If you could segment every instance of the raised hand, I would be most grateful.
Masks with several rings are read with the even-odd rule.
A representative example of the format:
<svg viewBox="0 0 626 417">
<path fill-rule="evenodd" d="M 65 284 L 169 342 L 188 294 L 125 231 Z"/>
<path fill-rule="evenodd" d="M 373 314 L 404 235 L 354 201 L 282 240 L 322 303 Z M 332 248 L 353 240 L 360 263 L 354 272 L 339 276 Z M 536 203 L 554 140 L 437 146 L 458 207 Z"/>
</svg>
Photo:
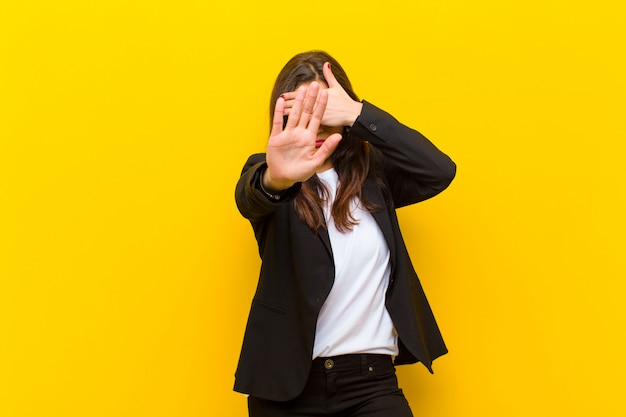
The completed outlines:
<svg viewBox="0 0 626 417">
<path fill-rule="evenodd" d="M 323 74 L 328 84 L 327 92 L 328 94 L 328 102 L 322 118 L 321 124 L 329 127 L 352 126 L 360 113 L 362 108 L 362 103 L 352 99 L 338 82 L 332 72 L 330 63 L 326 62 L 323 67 Z M 295 99 L 297 92 L 284 93 L 285 103 L 285 114 L 290 114 L 291 110 L 295 103 Z M 322 83 L 322 89 L 324 88 Z"/>
<path fill-rule="evenodd" d="M 332 72 L 331 66 L 328 62 L 323 65 L 323 73 L 328 85 L 328 103 L 322 119 L 322 124 L 328 126 L 352 126 L 362 110 L 362 103 L 352 99 L 338 82 Z"/>
<path fill-rule="evenodd" d="M 284 190 L 296 183 L 305 181 L 317 172 L 321 167 L 325 165 L 341 139 L 341 134 L 334 133 L 325 138 L 320 138 L 320 126 L 328 99 L 328 91 L 320 88 L 319 83 L 313 82 L 297 89 L 293 98 L 285 127 L 283 129 L 283 118 L 285 114 L 285 97 L 281 96 L 277 101 L 273 118 L 272 128 L 268 145 L 266 159 L 268 167 L 264 173 L 262 181 L 265 188 L 274 191 Z"/>
</svg>

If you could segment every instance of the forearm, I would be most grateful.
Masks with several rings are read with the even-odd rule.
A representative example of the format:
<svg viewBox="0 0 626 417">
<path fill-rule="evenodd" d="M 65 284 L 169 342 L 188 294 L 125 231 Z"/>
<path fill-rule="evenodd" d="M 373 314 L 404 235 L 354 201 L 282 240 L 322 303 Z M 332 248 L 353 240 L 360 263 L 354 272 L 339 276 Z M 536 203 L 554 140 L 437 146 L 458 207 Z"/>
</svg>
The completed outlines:
<svg viewBox="0 0 626 417">
<path fill-rule="evenodd" d="M 456 174 L 456 166 L 450 158 L 419 132 L 406 126 L 399 122 L 392 116 L 364 100 L 362 111 L 351 129 L 351 133 L 360 138 L 367 141 L 384 155 L 384 169 L 397 205 L 402 206 L 424 200 L 433 196 L 444 190 L 450 183 Z"/>
<path fill-rule="evenodd" d="M 291 200 L 297 193 L 300 184 L 295 184 L 288 189 L 283 191 L 278 199 L 272 197 L 261 188 L 261 177 L 267 166 L 265 160 L 265 154 L 255 154 L 250 157 L 244 166 L 241 176 L 236 186 L 235 194 L 236 204 L 242 216 L 254 222 L 259 220 L 269 215 L 279 208 L 284 203 Z"/>
</svg>

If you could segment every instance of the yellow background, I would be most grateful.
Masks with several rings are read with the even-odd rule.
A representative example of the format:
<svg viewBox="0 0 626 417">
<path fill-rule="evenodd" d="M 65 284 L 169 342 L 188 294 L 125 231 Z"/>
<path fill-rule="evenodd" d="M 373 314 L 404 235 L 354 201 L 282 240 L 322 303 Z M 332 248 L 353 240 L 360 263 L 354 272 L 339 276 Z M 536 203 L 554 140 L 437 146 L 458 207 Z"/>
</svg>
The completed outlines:
<svg viewBox="0 0 626 417">
<path fill-rule="evenodd" d="M 232 192 L 247 154 L 263 150 L 267 135 L 269 93 L 277 72 L 294 53 L 316 48 L 327 50 L 343 64 L 359 94 L 425 134 L 458 163 L 458 176 L 450 188 L 436 199 L 399 211 L 408 246 L 451 352 L 436 362 L 433 377 L 420 366 L 400 367 L 399 379 L 417 416 L 554 416 L 625 415 L 625 232 L 625 15 L 620 2 L 608 0 L 444 1 L 407 0 L 294 2 L 137 0 L 80 1 L 4 0 L 0 8 L 0 416 L 148 417 L 245 416 L 246 398 L 230 390 L 259 263 L 251 227 L 236 211 Z"/>
</svg>

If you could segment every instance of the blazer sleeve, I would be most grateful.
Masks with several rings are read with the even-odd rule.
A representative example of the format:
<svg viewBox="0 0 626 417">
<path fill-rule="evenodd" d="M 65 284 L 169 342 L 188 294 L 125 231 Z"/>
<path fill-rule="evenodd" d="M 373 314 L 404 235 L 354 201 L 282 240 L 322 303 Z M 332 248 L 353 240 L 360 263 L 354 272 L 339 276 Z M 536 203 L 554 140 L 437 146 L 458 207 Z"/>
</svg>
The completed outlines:
<svg viewBox="0 0 626 417">
<path fill-rule="evenodd" d="M 294 198 L 300 188 L 301 183 L 297 183 L 282 193 L 280 200 L 277 201 L 273 200 L 262 191 L 260 183 L 262 173 L 267 168 L 265 154 L 255 154 L 250 156 L 244 166 L 239 180 L 236 186 L 235 194 L 236 204 L 242 216 L 249 220 L 254 224 L 263 220 L 279 208 Z"/>
<path fill-rule="evenodd" d="M 390 192 L 396 207 L 400 207 L 416 203 L 432 197 L 444 190 L 452 181 L 456 173 L 456 165 L 451 159 L 420 133 L 402 124 L 389 114 L 364 100 L 362 111 L 349 132 L 373 145 L 374 159 L 381 159 L 383 173 L 390 188 Z"/>
</svg>

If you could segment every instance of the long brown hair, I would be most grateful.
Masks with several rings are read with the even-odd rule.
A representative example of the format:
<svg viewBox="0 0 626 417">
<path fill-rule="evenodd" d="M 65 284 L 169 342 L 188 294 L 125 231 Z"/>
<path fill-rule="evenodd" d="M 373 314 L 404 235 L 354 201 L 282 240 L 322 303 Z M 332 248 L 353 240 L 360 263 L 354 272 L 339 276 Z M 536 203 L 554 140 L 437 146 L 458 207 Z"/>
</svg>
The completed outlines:
<svg viewBox="0 0 626 417">
<path fill-rule="evenodd" d="M 381 209 L 378 205 L 364 198 L 361 192 L 363 185 L 370 174 L 369 157 L 369 146 L 367 142 L 360 139 L 351 134 L 348 127 L 344 127 L 343 137 L 331 158 L 332 164 L 338 175 L 339 185 L 331 211 L 334 222 L 339 232 L 346 232 L 358 223 L 350 211 L 350 204 L 354 196 L 358 198 L 365 209 L 371 212 Z M 327 84 L 323 74 L 323 64 L 330 61 L 333 74 L 339 83 L 352 99 L 359 100 L 353 90 L 347 75 L 339 63 L 327 53 L 322 51 L 311 51 L 299 54 L 290 59 L 280 72 L 275 83 L 270 100 L 270 130 L 276 102 L 279 96 L 286 92 L 294 91 L 300 84 L 315 81 L 323 81 Z M 300 219 L 304 222 L 316 233 L 320 227 L 326 228 L 322 206 L 329 196 L 329 192 L 317 176 L 313 176 L 303 183 L 300 191 L 294 200 L 295 209 Z"/>
</svg>

